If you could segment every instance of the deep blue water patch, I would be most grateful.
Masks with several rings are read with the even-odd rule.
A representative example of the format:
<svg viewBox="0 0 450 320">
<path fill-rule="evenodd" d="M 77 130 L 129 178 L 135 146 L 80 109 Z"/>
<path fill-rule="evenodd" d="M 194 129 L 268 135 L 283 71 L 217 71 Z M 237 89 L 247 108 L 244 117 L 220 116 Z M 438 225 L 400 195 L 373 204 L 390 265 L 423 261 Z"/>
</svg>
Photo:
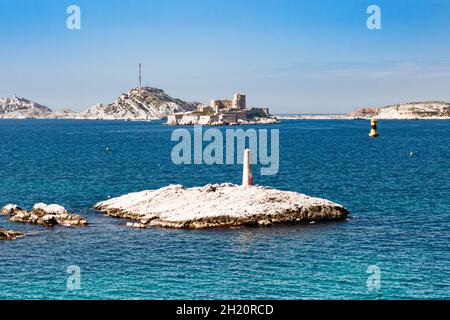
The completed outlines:
<svg viewBox="0 0 450 320">
<path fill-rule="evenodd" d="M 98 201 L 130 192 L 163 187 L 172 183 L 194 186 L 215 182 L 240 182 L 242 168 L 238 165 L 173 165 L 170 156 L 174 143 L 169 140 L 173 128 L 154 122 L 43 120 L 0 120 L 0 207 L 11 202 L 30 208 L 36 202 L 57 203 L 88 218 L 91 225 L 85 228 L 42 227 L 9 222 L 5 216 L 0 217 L 1 227 L 24 231 L 28 236 L 17 240 L 0 242 L 0 299 L 32 298 L 59 299 L 217 299 L 235 298 L 250 299 L 369 299 L 450 298 L 450 123 L 446 121 L 379 121 L 380 138 L 368 138 L 369 125 L 367 121 L 285 121 L 279 125 L 260 127 L 280 129 L 280 170 L 277 176 L 260 176 L 255 167 L 255 183 L 326 198 L 344 205 L 352 212 L 348 222 L 299 226 L 196 231 L 160 229 L 135 230 L 124 227 L 125 221 L 110 218 L 89 209 Z M 81 290 L 67 291 L 67 268 L 72 264 L 81 268 Z M 381 290 L 369 291 L 367 285 L 367 267 L 377 265 L 381 271 Z"/>
</svg>

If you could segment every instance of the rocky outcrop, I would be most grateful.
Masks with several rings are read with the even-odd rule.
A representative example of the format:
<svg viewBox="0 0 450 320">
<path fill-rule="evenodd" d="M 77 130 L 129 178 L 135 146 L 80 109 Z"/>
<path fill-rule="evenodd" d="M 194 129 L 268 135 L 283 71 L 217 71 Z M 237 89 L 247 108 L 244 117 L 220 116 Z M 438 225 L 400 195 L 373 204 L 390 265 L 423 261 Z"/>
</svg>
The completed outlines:
<svg viewBox="0 0 450 320">
<path fill-rule="evenodd" d="M 450 119 L 450 103 L 439 101 L 430 101 L 428 102 L 417 102 L 393 105 L 381 108 L 361 108 L 349 114 L 349 117 L 366 119 L 374 117 L 381 119 L 417 120 L 424 119 L 422 120 L 443 119 Z"/>
<path fill-rule="evenodd" d="M 329 221 L 346 219 L 348 213 L 347 209 L 340 205 L 327 200 L 312 197 L 294 192 L 282 191 L 266 187 L 256 186 L 245 188 L 231 184 L 216 184 L 203 187 L 185 188 L 180 185 L 173 185 L 157 190 L 150 190 L 129 194 L 97 203 L 94 208 L 110 216 L 120 218 L 135 220 L 137 223 L 128 223 L 129 227 L 140 228 L 152 226 L 158 226 L 172 228 L 192 228 L 196 229 L 226 227 L 251 226 L 266 226 L 285 223 L 308 223 L 320 221 Z"/>
<path fill-rule="evenodd" d="M 96 105 L 83 112 L 79 113 L 77 117 L 87 119 L 99 119 L 114 120 L 118 119 L 139 120 L 145 120 L 158 119 L 169 114 L 194 110 L 199 103 L 192 103 L 173 98 L 166 94 L 163 90 L 149 87 L 143 87 L 139 88 L 135 88 L 117 98 L 112 104 L 102 104 Z"/>
<path fill-rule="evenodd" d="M 0 240 L 13 240 L 24 236 L 24 234 L 20 232 L 10 230 L 6 230 L 0 229 Z"/>
<path fill-rule="evenodd" d="M 9 119 L 43 118 L 51 116 L 53 111 L 49 108 L 32 101 L 22 98 L 16 97 L 15 95 L 11 98 L 0 99 L 0 118 Z"/>
<path fill-rule="evenodd" d="M 15 204 L 8 204 L 0 210 L 2 214 L 11 216 L 10 221 L 17 222 L 35 224 L 50 226 L 58 225 L 69 226 L 82 226 L 87 225 L 87 220 L 79 215 L 68 213 L 66 209 L 60 205 L 54 204 L 48 205 L 43 203 L 39 203 L 34 205 L 31 211 L 24 210 Z"/>
</svg>

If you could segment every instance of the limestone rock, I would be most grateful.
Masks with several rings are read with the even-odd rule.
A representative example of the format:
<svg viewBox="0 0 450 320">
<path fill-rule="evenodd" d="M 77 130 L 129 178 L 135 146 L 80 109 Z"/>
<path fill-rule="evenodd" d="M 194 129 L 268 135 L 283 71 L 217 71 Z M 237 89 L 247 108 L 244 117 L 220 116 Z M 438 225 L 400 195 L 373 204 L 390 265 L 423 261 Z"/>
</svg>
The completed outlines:
<svg viewBox="0 0 450 320">
<path fill-rule="evenodd" d="M 185 188 L 180 185 L 173 185 L 157 190 L 150 190 L 129 194 L 97 203 L 94 208 L 111 216 L 135 220 L 140 224 L 148 226 L 159 226 L 171 228 L 193 228 L 197 229 L 208 228 L 246 226 L 266 226 L 284 223 L 308 223 L 316 221 L 344 220 L 348 214 L 347 209 L 340 205 L 324 199 L 316 198 L 294 192 L 282 191 L 266 187 L 258 186 L 248 188 L 226 183 L 208 185 L 203 187 Z"/>
<path fill-rule="evenodd" d="M 39 203 L 34 205 L 32 211 L 37 212 L 41 212 L 42 214 L 53 215 L 61 215 L 67 213 L 66 209 L 63 206 L 55 204 L 48 205 L 44 203 Z"/>
<path fill-rule="evenodd" d="M 52 114 L 52 110 L 47 107 L 26 99 L 15 96 L 11 98 L 0 99 L 0 118 L 14 118 L 18 119 L 35 118 L 46 118 Z"/>
<path fill-rule="evenodd" d="M 194 110 L 201 103 L 195 102 L 187 102 L 170 96 L 160 89 L 149 87 L 138 87 L 120 95 L 116 100 L 108 104 L 97 104 L 81 112 L 75 112 L 66 108 L 59 111 L 54 111 L 47 107 L 26 99 L 14 96 L 11 98 L 0 99 L 0 118 L 17 119 L 80 119 L 103 120 L 150 120 L 159 119 L 169 114 Z"/>
<path fill-rule="evenodd" d="M 194 110 L 199 103 L 192 103 L 173 98 L 166 94 L 163 90 L 150 87 L 135 88 L 120 96 L 113 102 L 109 104 L 98 104 L 78 114 L 76 118 L 114 120 L 118 119 L 131 120 L 145 120 L 158 119 L 169 114 Z"/>
<path fill-rule="evenodd" d="M 6 230 L 0 229 L 0 240 L 13 240 L 21 237 L 25 235 L 24 234 L 20 232 L 10 230 Z"/>
<path fill-rule="evenodd" d="M 424 102 L 416 102 L 393 105 L 381 108 L 361 108 L 348 115 L 354 118 L 361 118 L 365 119 L 375 117 L 379 119 L 417 120 L 424 119 L 450 119 L 450 103 L 439 101 L 428 101 Z"/>
<path fill-rule="evenodd" d="M 1 209 L 1 214 L 8 215 L 14 214 L 16 212 L 22 210 L 22 209 L 15 204 L 9 204 L 5 206 Z"/>
<path fill-rule="evenodd" d="M 4 214 L 11 215 L 10 221 L 17 222 L 35 224 L 50 226 L 58 225 L 69 226 L 82 226 L 87 225 L 87 220 L 79 215 L 68 213 L 66 209 L 60 205 L 54 204 L 48 205 L 43 203 L 39 203 L 34 205 L 32 210 L 30 211 L 25 210 L 14 204 L 9 204 L 2 208 L 1 212 Z"/>
<path fill-rule="evenodd" d="M 135 223 L 129 222 L 125 225 L 128 227 L 138 229 L 145 229 L 147 226 L 145 224 L 139 223 Z"/>
</svg>

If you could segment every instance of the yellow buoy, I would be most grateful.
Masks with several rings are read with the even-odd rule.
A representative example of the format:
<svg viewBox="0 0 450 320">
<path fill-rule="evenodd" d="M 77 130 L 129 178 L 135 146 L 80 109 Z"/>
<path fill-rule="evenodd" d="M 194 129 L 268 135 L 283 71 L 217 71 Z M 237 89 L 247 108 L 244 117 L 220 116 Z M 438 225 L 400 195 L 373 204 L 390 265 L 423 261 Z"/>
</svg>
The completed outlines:
<svg viewBox="0 0 450 320">
<path fill-rule="evenodd" d="M 373 118 L 371 120 L 371 130 L 369 134 L 369 136 L 374 138 L 379 136 L 377 129 L 377 119 Z"/>
</svg>

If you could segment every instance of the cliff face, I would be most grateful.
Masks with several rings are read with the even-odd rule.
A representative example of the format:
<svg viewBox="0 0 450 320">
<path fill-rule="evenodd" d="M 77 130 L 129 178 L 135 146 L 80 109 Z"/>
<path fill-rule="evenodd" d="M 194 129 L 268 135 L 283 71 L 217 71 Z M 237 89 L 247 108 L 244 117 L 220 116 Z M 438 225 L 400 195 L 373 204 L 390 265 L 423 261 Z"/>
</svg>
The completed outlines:
<svg viewBox="0 0 450 320">
<path fill-rule="evenodd" d="M 77 118 L 94 119 L 120 119 L 141 120 L 156 119 L 169 114 L 194 110 L 199 103 L 192 103 L 173 98 L 166 94 L 163 90 L 149 87 L 144 87 L 140 88 L 135 88 L 117 98 L 112 104 L 102 104 L 96 105 L 83 112 L 79 113 Z"/>
<path fill-rule="evenodd" d="M 357 118 L 368 118 L 375 117 L 379 119 L 450 119 L 450 103 L 439 101 L 431 101 L 427 102 L 417 102 L 393 105 L 381 108 L 361 108 L 349 114 L 349 116 Z"/>
<path fill-rule="evenodd" d="M 0 118 L 16 118 L 20 119 L 31 118 L 45 118 L 49 117 L 52 113 L 51 109 L 47 107 L 26 99 L 14 96 L 11 98 L 0 99 Z"/>
</svg>

